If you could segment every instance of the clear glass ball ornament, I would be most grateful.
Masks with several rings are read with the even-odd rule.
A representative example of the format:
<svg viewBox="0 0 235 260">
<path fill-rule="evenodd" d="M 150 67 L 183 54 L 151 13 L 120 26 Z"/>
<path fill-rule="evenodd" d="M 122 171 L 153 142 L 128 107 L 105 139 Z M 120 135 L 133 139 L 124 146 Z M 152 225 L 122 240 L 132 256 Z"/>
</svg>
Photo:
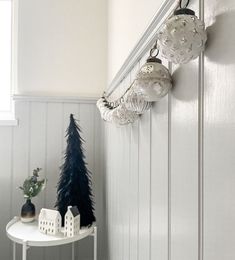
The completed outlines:
<svg viewBox="0 0 235 260">
<path fill-rule="evenodd" d="M 135 83 L 133 88 L 135 92 L 139 95 L 140 94 L 142 95 L 145 101 L 152 102 L 160 100 L 163 97 L 168 93 L 172 86 L 172 79 L 170 74 L 167 68 L 161 64 L 161 60 L 160 60 L 155 57 L 150 57 L 147 61 L 141 68 L 137 75 Z"/>
<path fill-rule="evenodd" d="M 118 107 L 113 110 L 112 117 L 112 122 L 113 122 L 118 125 L 126 125 L 132 123 L 136 120 L 138 119 L 138 114 L 132 111 L 128 110 L 127 109 L 124 104 L 120 104 Z"/>
<path fill-rule="evenodd" d="M 143 95 L 140 93 L 136 93 L 132 88 L 127 94 L 125 98 L 125 107 L 129 110 L 137 113 L 138 114 L 143 114 L 146 110 L 150 109 L 152 103 L 145 100 Z"/>
<path fill-rule="evenodd" d="M 186 8 L 181 8 L 183 9 L 176 10 L 173 16 L 166 21 L 166 22 L 160 29 L 157 36 L 158 39 L 157 46 L 162 56 L 168 60 L 176 64 L 182 64 L 187 63 L 192 60 L 198 57 L 205 47 L 205 44 L 207 39 L 207 35 L 204 22 L 196 17 L 194 11 Z"/>
</svg>

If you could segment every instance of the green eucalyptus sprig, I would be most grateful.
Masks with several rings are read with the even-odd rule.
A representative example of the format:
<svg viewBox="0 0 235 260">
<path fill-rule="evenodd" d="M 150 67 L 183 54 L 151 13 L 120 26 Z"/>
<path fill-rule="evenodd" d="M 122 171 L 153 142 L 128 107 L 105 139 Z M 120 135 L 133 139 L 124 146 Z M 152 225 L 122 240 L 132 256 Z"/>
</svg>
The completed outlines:
<svg viewBox="0 0 235 260">
<path fill-rule="evenodd" d="M 31 199 L 36 196 L 45 188 L 46 184 L 46 179 L 38 180 L 39 174 L 39 173 L 41 170 L 41 168 L 37 168 L 33 170 L 33 175 L 29 177 L 24 181 L 23 186 L 18 187 L 23 191 L 24 197 L 26 199 Z"/>
</svg>

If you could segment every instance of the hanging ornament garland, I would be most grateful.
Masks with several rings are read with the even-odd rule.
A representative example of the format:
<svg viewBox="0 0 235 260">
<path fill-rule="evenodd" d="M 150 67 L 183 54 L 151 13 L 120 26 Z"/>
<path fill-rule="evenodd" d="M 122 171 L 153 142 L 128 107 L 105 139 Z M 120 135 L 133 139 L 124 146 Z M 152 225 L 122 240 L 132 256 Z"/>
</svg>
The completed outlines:
<svg viewBox="0 0 235 260">
<path fill-rule="evenodd" d="M 138 119 L 138 115 L 142 114 L 151 107 L 152 103 L 150 102 L 158 101 L 168 93 L 172 86 L 172 81 L 171 76 L 167 68 L 163 66 L 161 60 L 157 58 L 159 52 L 157 49 L 157 42 L 150 51 L 150 55 L 145 64 L 141 68 L 134 82 L 125 92 L 121 97 L 113 102 L 108 101 L 105 94 L 97 101 L 97 106 L 100 111 L 101 116 L 104 120 L 108 122 L 112 122 L 118 125 L 125 125 L 133 122 Z M 153 55 L 155 51 L 157 53 Z"/>
<path fill-rule="evenodd" d="M 150 55 L 145 64 L 141 68 L 134 83 L 126 90 L 122 97 L 115 101 L 111 102 L 105 97 L 105 93 L 97 102 L 97 106 L 100 111 L 101 116 L 104 120 L 108 122 L 112 122 L 118 125 L 125 125 L 133 122 L 138 119 L 138 115 L 142 114 L 151 107 L 151 102 L 156 101 L 163 97 L 168 93 L 172 86 L 172 81 L 171 76 L 167 68 L 161 64 L 161 60 L 157 58 L 159 52 L 156 47 L 158 45 L 155 43 L 154 47 L 150 51 Z M 157 51 L 156 55 L 152 54 Z"/>
<path fill-rule="evenodd" d="M 115 124 L 120 125 L 126 125 L 132 123 L 136 120 L 137 120 L 138 116 L 136 112 L 128 110 L 125 105 L 126 104 L 122 103 L 115 109 L 114 110 L 112 114 L 112 120 Z"/>
<path fill-rule="evenodd" d="M 113 101 L 109 100 L 105 93 L 103 95 L 97 102 L 97 106 L 103 119 L 108 122 L 114 123 L 118 125 L 124 125 L 132 123 L 139 118 L 139 116 L 149 109 L 151 108 L 152 102 L 158 101 L 166 95 L 172 87 L 172 78 L 168 69 L 163 65 L 161 60 L 157 57 L 159 53 L 170 62 L 177 64 L 187 63 L 192 60 L 198 57 L 204 49 L 207 38 L 204 22 L 197 18 L 194 11 L 187 8 L 189 1 L 182 7 L 182 0 L 180 0 L 179 7 L 175 10 L 173 15 L 168 19 L 164 23 L 157 34 L 157 39 L 145 64 L 140 69 L 134 81 L 121 97 Z"/>
<path fill-rule="evenodd" d="M 124 98 L 131 88 L 128 88 L 128 89 L 122 97 L 114 102 L 109 102 L 105 96 L 105 92 L 104 94 L 97 102 L 97 106 L 101 114 L 101 116 L 105 121 L 114 123 L 118 125 L 124 125 L 132 123 L 138 118 L 138 113 L 129 109 L 127 109 L 126 105 L 128 104 L 125 102 L 125 98 Z"/>
<path fill-rule="evenodd" d="M 174 15 L 165 22 L 162 26 L 160 30 L 157 35 L 158 41 L 158 48 L 160 51 L 161 55 L 169 61 L 178 64 L 182 64 L 187 63 L 192 60 L 198 57 L 205 47 L 207 36 L 204 22 L 197 18 L 194 11 L 187 8 L 189 1 L 187 1 L 186 5 L 182 8 L 182 1 L 180 1 L 180 9 L 174 11 Z"/>
</svg>

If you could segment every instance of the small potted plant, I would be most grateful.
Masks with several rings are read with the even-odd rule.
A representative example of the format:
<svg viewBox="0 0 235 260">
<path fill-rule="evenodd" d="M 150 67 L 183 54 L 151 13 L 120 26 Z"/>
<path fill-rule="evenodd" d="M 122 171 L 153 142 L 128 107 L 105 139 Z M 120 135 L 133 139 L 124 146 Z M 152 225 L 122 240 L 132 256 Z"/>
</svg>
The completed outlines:
<svg viewBox="0 0 235 260">
<path fill-rule="evenodd" d="M 36 196 L 45 188 L 46 184 L 46 179 L 38 180 L 39 174 L 39 173 L 41 170 L 41 168 L 37 168 L 33 170 L 33 175 L 29 177 L 24 181 L 23 186 L 18 187 L 23 191 L 24 197 L 26 199 L 26 203 L 22 206 L 21 213 L 21 221 L 24 222 L 30 222 L 34 221 L 35 217 L 35 207 L 33 203 L 31 201 L 32 198 Z"/>
</svg>

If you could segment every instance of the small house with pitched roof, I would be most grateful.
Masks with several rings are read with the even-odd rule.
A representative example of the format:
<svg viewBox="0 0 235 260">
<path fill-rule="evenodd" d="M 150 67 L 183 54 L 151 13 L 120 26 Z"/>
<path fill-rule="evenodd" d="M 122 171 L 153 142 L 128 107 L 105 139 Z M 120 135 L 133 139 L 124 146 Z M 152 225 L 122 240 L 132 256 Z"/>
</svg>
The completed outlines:
<svg viewBox="0 0 235 260">
<path fill-rule="evenodd" d="M 42 208 L 39 215 L 38 224 L 39 231 L 46 234 L 51 235 L 55 235 L 61 232 L 61 216 L 59 212 L 55 210 L 48 209 Z"/>
<path fill-rule="evenodd" d="M 64 236 L 71 237 L 79 234 L 80 228 L 80 214 L 78 209 L 77 206 L 68 206 L 68 209 L 65 215 L 64 224 Z"/>
</svg>

